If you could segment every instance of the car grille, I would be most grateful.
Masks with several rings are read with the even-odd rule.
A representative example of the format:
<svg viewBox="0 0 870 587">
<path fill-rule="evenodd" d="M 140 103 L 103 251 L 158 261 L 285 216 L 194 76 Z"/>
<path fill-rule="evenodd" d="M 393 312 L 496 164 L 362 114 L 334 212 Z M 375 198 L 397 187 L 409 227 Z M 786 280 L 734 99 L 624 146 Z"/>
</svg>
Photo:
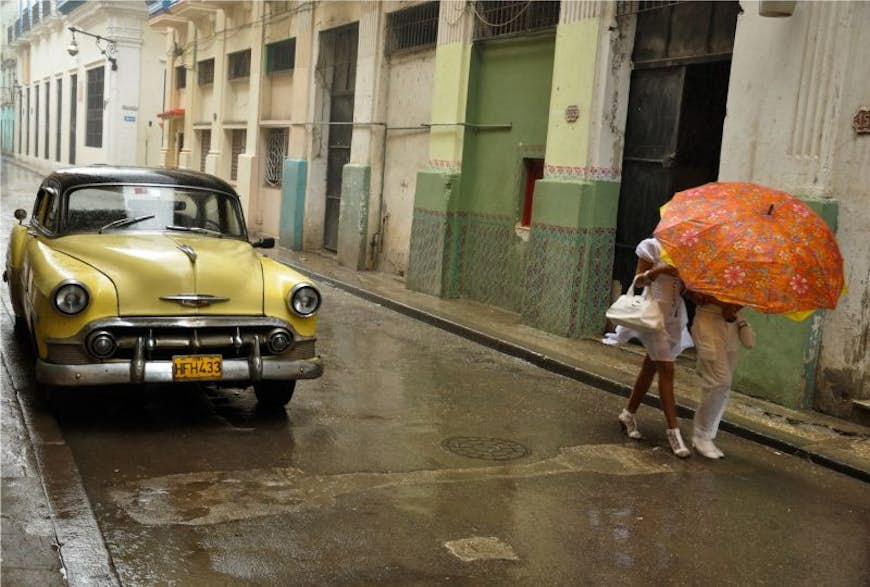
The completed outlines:
<svg viewBox="0 0 870 587">
<path fill-rule="evenodd" d="M 170 360 L 174 355 L 197 354 L 218 354 L 226 358 L 243 358 L 249 356 L 254 342 L 259 339 L 260 356 L 274 355 L 266 342 L 270 334 L 277 329 L 289 331 L 293 337 L 293 342 L 287 350 L 277 354 L 289 360 L 312 358 L 315 354 L 315 339 L 298 337 L 286 323 L 277 320 L 257 319 L 239 323 L 230 319 L 211 318 L 205 319 L 173 320 L 169 319 L 144 319 L 130 320 L 120 319 L 92 324 L 74 339 L 59 341 L 48 341 L 48 362 L 68 364 L 85 364 L 97 361 L 87 350 L 86 342 L 90 334 L 101 331 L 111 334 L 118 346 L 117 351 L 105 360 L 132 360 L 139 340 L 144 341 L 144 360 Z"/>
</svg>

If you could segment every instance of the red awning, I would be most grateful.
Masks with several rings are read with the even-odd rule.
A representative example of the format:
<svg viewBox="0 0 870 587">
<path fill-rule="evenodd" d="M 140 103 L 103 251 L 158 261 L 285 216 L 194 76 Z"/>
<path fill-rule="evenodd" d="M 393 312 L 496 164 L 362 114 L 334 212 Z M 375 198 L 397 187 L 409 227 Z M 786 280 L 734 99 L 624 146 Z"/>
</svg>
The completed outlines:
<svg viewBox="0 0 870 587">
<path fill-rule="evenodd" d="M 185 113 L 184 108 L 175 108 L 157 114 L 157 117 L 163 119 L 177 118 L 184 117 Z"/>
</svg>

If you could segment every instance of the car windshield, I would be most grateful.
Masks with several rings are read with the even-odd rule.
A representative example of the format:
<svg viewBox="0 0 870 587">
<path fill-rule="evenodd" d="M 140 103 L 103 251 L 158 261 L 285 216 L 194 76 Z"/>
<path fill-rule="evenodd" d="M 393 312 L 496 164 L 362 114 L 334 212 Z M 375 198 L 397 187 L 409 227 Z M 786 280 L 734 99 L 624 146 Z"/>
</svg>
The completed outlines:
<svg viewBox="0 0 870 587">
<path fill-rule="evenodd" d="M 159 230 L 182 231 L 220 237 L 245 238 L 243 223 L 237 200 L 230 195 L 204 190 L 166 186 L 111 185 L 85 187 L 68 192 L 62 228 L 63 233 L 80 232 L 108 232 L 126 230 Z"/>
</svg>

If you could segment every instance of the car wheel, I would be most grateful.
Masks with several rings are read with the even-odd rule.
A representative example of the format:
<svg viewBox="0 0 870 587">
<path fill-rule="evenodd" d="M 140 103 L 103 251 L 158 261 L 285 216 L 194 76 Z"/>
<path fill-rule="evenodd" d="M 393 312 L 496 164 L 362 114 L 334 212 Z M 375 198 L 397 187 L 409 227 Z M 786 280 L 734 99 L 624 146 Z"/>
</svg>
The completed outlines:
<svg viewBox="0 0 870 587">
<path fill-rule="evenodd" d="M 283 407 L 290 401 L 294 393 L 296 380 L 290 380 L 288 381 L 262 381 L 254 384 L 254 391 L 259 404 L 265 407 Z"/>
</svg>

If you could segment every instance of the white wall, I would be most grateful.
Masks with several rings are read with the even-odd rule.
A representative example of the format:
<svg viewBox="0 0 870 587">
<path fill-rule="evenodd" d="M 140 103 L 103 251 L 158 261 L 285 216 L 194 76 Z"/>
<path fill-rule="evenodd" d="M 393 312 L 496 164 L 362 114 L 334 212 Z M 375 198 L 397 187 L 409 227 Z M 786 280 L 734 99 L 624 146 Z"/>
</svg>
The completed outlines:
<svg viewBox="0 0 870 587">
<path fill-rule="evenodd" d="M 31 44 L 18 46 L 20 78 L 38 84 L 40 97 L 39 130 L 39 153 L 22 158 L 46 170 L 69 165 L 71 75 L 77 75 L 76 111 L 76 165 L 85 165 L 93 163 L 146 164 L 156 165 L 159 161 L 160 145 L 160 128 L 153 123 L 147 136 L 148 120 L 154 121 L 162 100 L 162 65 L 158 62 L 163 46 L 162 33 L 146 30 L 146 9 L 135 3 L 110 5 L 96 1 L 75 10 L 69 16 L 55 16 L 35 26 L 27 38 Z M 87 70 L 105 66 L 103 126 L 102 147 L 84 147 L 87 112 Z M 101 54 L 94 38 L 80 33 L 76 35 L 79 52 L 75 57 L 68 56 L 67 49 L 72 39 L 68 26 L 73 26 L 103 37 L 115 39 L 118 69 L 113 71 L 108 60 Z M 44 84 L 50 80 L 49 158 L 45 159 L 45 105 Z M 56 161 L 57 135 L 57 79 L 62 80 L 60 162 Z M 32 154 L 37 124 L 32 112 L 29 116 Z M 158 88 L 144 87 L 140 80 L 159 80 Z M 34 95 L 31 90 L 31 110 L 34 106 Z"/>
<path fill-rule="evenodd" d="M 723 140 L 720 180 L 751 180 L 796 194 L 836 199 L 839 204 L 838 239 L 844 259 L 848 291 L 835 310 L 825 314 L 816 396 L 827 412 L 844 413 L 852 406 L 835 404 L 841 396 L 870 398 L 870 241 L 867 237 L 870 215 L 870 135 L 857 135 L 852 128 L 852 119 L 860 106 L 867 106 L 870 95 L 870 35 L 865 34 L 870 18 L 870 2 L 798 2 L 793 15 L 786 18 L 759 17 L 757 2 L 741 2 L 744 10 L 738 21 Z"/>
<path fill-rule="evenodd" d="M 384 221 L 378 270 L 401 275 L 406 272 L 413 211 L 416 176 L 418 171 L 426 167 L 428 161 L 429 141 L 428 128 L 418 125 L 431 123 L 432 102 L 435 74 L 435 53 L 434 49 L 392 56 L 389 62 L 386 120 L 388 125 L 385 157 L 384 200 Z M 421 130 L 390 130 L 390 127 L 419 127 Z"/>
</svg>

